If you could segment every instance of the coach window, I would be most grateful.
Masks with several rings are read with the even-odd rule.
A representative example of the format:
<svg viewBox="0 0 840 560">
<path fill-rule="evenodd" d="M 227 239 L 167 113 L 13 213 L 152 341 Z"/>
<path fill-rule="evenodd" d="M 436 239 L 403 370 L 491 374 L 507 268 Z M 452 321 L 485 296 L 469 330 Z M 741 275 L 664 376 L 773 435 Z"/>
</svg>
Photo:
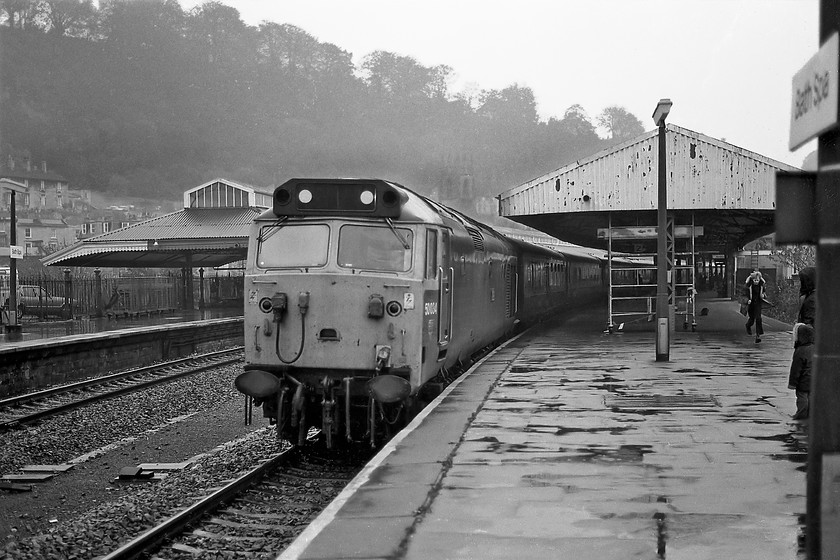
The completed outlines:
<svg viewBox="0 0 840 560">
<path fill-rule="evenodd" d="M 432 279 L 436 277 L 438 269 L 437 260 L 437 231 L 431 230 L 426 230 L 426 248 L 425 271 L 425 278 Z"/>
<path fill-rule="evenodd" d="M 277 228 L 273 226 L 263 227 L 260 234 L 261 240 L 257 249 L 257 265 L 262 268 L 299 268 L 324 266 L 327 261 L 330 231 L 328 226 L 324 224 L 309 224 L 305 225 L 289 225 Z"/>
</svg>

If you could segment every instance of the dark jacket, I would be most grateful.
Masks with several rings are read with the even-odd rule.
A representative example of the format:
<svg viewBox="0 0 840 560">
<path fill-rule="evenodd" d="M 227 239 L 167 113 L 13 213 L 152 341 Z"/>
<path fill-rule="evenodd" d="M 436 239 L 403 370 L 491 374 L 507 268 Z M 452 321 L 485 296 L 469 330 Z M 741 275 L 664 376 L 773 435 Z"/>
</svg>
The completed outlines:
<svg viewBox="0 0 840 560">
<path fill-rule="evenodd" d="M 788 388 L 803 392 L 810 392 L 811 374 L 813 363 L 813 359 L 815 348 L 815 330 L 809 325 L 800 325 L 797 330 L 797 338 L 789 375 Z"/>
<path fill-rule="evenodd" d="M 750 316 L 753 316 L 756 312 L 760 313 L 762 309 L 765 296 L 765 281 L 762 279 L 759 284 L 755 284 L 748 278 L 744 293 L 748 301 Z"/>
<path fill-rule="evenodd" d="M 814 267 L 806 267 L 801 270 L 799 274 L 800 284 L 800 296 L 801 302 L 797 322 L 815 326 L 816 306 L 816 272 Z"/>
</svg>

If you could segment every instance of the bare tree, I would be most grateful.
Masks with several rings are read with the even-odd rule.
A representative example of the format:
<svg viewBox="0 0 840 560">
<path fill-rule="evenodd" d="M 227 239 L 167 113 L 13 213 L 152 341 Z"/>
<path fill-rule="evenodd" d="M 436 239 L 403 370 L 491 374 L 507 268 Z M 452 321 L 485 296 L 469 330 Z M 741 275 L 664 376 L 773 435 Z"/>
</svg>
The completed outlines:
<svg viewBox="0 0 840 560">
<path fill-rule="evenodd" d="M 792 245 L 778 246 L 772 250 L 771 256 L 775 261 L 789 266 L 797 272 L 806 267 L 815 265 L 816 259 L 815 247 L 812 245 L 798 245 Z"/>
</svg>

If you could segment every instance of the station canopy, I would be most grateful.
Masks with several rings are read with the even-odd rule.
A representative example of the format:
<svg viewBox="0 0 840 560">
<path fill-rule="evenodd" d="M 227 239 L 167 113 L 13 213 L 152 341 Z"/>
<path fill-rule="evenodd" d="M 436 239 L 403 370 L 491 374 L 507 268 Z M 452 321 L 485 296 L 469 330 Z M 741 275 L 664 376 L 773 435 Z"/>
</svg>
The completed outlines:
<svg viewBox="0 0 840 560">
<path fill-rule="evenodd" d="M 631 140 L 550 172 L 504 192 L 498 196 L 501 215 L 567 242 L 589 247 L 606 249 L 609 243 L 604 231 L 611 227 L 621 229 L 628 235 L 635 231 L 642 235 L 656 231 L 658 198 L 658 130 L 653 130 Z M 775 172 L 780 171 L 798 171 L 798 169 L 720 140 L 667 123 L 666 128 L 667 159 L 666 164 L 667 208 L 676 228 L 693 225 L 696 233 L 695 248 L 698 252 L 721 252 L 734 249 L 774 231 L 775 197 Z"/>
<path fill-rule="evenodd" d="M 215 179 L 184 192 L 184 209 L 83 240 L 41 259 L 44 265 L 51 266 L 181 268 L 199 267 L 216 267 L 246 259 L 249 229 L 255 218 L 271 206 L 272 193 L 226 179 Z"/>
</svg>

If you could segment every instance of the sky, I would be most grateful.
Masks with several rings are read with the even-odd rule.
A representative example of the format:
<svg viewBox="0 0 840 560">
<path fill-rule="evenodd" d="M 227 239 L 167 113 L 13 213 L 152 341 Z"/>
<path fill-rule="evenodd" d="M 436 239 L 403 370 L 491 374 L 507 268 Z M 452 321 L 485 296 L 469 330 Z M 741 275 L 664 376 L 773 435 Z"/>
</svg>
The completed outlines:
<svg viewBox="0 0 840 560">
<path fill-rule="evenodd" d="M 819 0 L 508 0 L 220 0 L 238 10 L 244 22 L 254 26 L 265 20 L 296 25 L 322 42 L 332 43 L 351 54 L 357 66 L 370 51 L 382 50 L 413 58 L 424 66 L 449 65 L 456 76 L 452 91 L 499 89 L 515 84 L 529 87 L 535 95 L 541 120 L 560 118 L 572 104 L 583 106 L 594 124 L 604 107 L 619 105 L 638 117 L 647 131 L 656 128 L 651 117 L 659 99 L 668 97 L 674 104 L 666 121 L 800 168 L 805 157 L 817 148 L 814 140 L 793 152 L 789 151 L 792 78 L 819 49 Z M 202 2 L 181 0 L 185 10 Z"/>
</svg>

